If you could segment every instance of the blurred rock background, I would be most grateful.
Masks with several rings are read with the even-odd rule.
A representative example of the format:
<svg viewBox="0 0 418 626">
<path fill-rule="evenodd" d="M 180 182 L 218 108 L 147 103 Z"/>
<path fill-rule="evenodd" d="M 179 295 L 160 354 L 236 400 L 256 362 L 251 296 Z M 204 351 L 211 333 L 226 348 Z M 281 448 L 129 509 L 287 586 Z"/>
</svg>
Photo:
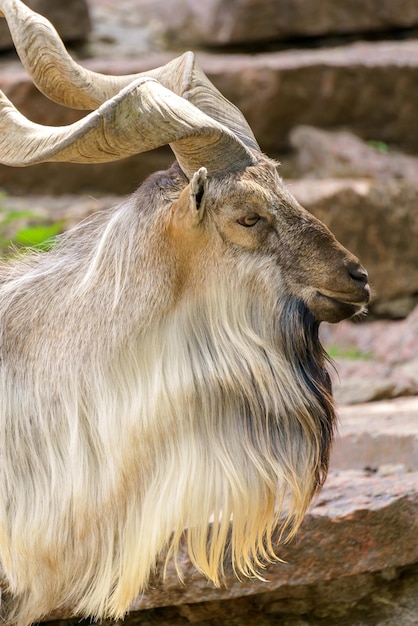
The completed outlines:
<svg viewBox="0 0 418 626">
<path fill-rule="evenodd" d="M 228 589 L 215 590 L 199 577 L 184 556 L 185 586 L 170 569 L 164 586 L 157 579 L 129 616 L 129 624 L 289 626 L 407 626 L 418 623 L 418 239 L 418 2 L 404 0 L 117 0 L 27 0 L 27 4 L 53 21 L 73 55 L 81 64 L 102 73 L 127 74 L 157 67 L 187 49 L 197 50 L 199 64 L 223 94 L 244 112 L 263 150 L 282 163 L 281 171 L 286 184 L 301 203 L 329 226 L 339 240 L 360 258 L 369 271 L 374 296 L 368 319 L 361 323 L 345 322 L 335 326 L 322 324 L 323 341 L 336 364 L 334 387 L 342 422 L 332 461 L 330 479 L 308 516 L 299 538 L 280 552 L 287 563 L 267 567 L 268 584 L 255 581 L 238 582 L 228 576 Z M 151 172 L 168 166 L 174 157 L 168 148 L 114 163 L 96 165 L 46 164 L 23 169 L 0 167 L 1 210 L 4 218 L 22 210 L 22 223 L 28 210 L 52 223 L 62 220 L 66 228 L 92 212 L 106 208 L 131 191 Z M 67 110 L 45 99 L 29 81 L 12 48 L 6 26 L 0 23 L 0 86 L 19 109 L 32 120 L 50 125 L 70 124 L 84 113 Z"/>
</svg>

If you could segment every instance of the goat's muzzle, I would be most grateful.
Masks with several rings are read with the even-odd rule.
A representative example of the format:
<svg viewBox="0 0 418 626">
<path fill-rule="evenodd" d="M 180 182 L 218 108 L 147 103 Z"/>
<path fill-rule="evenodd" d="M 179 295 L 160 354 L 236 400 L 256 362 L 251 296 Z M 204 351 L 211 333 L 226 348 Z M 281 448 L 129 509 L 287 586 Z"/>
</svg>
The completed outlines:
<svg viewBox="0 0 418 626">
<path fill-rule="evenodd" d="M 309 303 L 309 308 L 315 316 L 318 321 L 324 321 L 335 323 L 358 314 L 365 312 L 370 299 L 370 287 L 368 281 L 368 273 L 354 256 L 344 262 L 339 272 L 335 274 L 326 286 L 318 287 L 311 296 Z"/>
</svg>

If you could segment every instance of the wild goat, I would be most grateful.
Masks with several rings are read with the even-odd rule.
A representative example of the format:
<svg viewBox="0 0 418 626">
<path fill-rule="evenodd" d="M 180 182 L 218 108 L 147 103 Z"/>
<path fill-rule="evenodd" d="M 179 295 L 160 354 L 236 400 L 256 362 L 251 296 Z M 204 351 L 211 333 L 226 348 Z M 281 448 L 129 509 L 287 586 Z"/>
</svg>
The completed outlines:
<svg viewBox="0 0 418 626">
<path fill-rule="evenodd" d="M 137 76 L 119 77 L 91 73 L 71 60 L 50 24 L 17 0 L 0 0 L 0 9 L 7 20 L 23 63 L 41 90 L 62 105 L 95 110 L 70 127 L 43 127 L 27 120 L 1 94 L 0 153 L 3 164 L 22 166 L 45 161 L 97 162 L 118 159 L 168 143 L 177 160 L 170 170 L 154 174 L 122 205 L 91 217 L 63 236 L 49 253 L 32 253 L 0 267 L 0 558 L 8 601 L 2 605 L 5 622 L 25 626 L 59 606 L 78 615 L 120 618 L 144 587 L 159 558 L 175 558 L 186 527 L 189 555 L 197 569 L 217 585 L 227 562 L 240 575 L 255 575 L 264 561 L 276 558 L 273 537 L 279 528 L 286 539 L 295 533 L 311 499 L 325 479 L 335 416 L 325 358 L 317 335 L 321 320 L 335 322 L 362 311 L 370 298 L 366 273 L 356 258 L 340 245 L 324 225 L 299 206 L 280 180 L 275 163 L 262 154 L 242 114 L 213 87 L 188 52 L 165 66 Z"/>
</svg>

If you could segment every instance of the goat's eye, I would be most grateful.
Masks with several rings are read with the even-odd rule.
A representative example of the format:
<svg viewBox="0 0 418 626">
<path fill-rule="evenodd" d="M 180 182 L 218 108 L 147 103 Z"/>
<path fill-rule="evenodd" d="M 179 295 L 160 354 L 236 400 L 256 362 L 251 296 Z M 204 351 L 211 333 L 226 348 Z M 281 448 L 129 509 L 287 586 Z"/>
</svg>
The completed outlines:
<svg viewBox="0 0 418 626">
<path fill-rule="evenodd" d="M 261 219 L 259 215 L 257 214 L 251 214 L 243 217 L 237 220 L 238 223 L 243 226 L 247 227 L 251 227 L 255 225 Z"/>
</svg>

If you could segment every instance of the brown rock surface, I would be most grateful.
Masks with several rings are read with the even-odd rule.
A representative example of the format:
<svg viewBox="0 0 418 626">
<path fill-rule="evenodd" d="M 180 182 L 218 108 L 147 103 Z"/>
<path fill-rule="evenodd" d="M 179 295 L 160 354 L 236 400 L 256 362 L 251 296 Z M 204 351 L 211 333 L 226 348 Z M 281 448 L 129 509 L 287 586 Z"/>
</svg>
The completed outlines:
<svg viewBox="0 0 418 626">
<path fill-rule="evenodd" d="M 321 324 L 321 336 L 325 346 L 335 359 L 336 370 L 331 369 L 335 399 L 341 404 L 354 404 L 404 396 L 418 396 L 418 306 L 408 317 L 401 321 L 384 320 L 358 324 L 348 321 L 335 325 Z"/>
<path fill-rule="evenodd" d="M 376 472 L 382 475 L 390 473 L 418 472 L 418 397 L 411 397 L 388 401 L 375 402 L 361 405 L 340 407 L 338 435 L 334 443 L 331 463 L 332 467 L 342 470 L 363 470 L 367 468 L 372 472 Z"/>
<path fill-rule="evenodd" d="M 288 148 L 288 132 L 294 126 L 304 124 L 326 128 L 337 128 L 343 126 L 354 131 L 364 138 L 382 140 L 412 151 L 418 147 L 413 128 L 413 117 L 418 107 L 418 87 L 415 80 L 415 62 L 418 58 L 418 40 L 401 42 L 358 42 L 341 47 L 304 50 L 291 50 L 251 55 L 200 55 L 204 67 L 220 90 L 243 111 L 263 149 L 270 153 L 276 153 Z"/>
<path fill-rule="evenodd" d="M 296 0 L 282 0 L 279 4 L 268 0 L 247 0 L 226 3 L 222 0 L 206 0 L 198 3 L 193 0 L 173 0 L 166 2 L 151 0 L 141 0 L 137 3 L 138 9 L 146 20 L 156 22 L 167 44 L 174 46 L 219 46 L 280 41 L 295 38 L 354 33 L 387 31 L 394 28 L 406 28 L 418 25 L 418 6 L 408 0 L 354 0 L 340 3 L 333 0 L 311 0 L 307 3 Z"/>
<path fill-rule="evenodd" d="M 344 350 L 354 349 L 359 353 L 379 360 L 393 366 L 403 365 L 409 362 L 415 361 L 418 357 L 418 307 L 417 306 L 406 319 L 397 321 L 382 320 L 371 323 L 356 324 L 346 320 L 337 325 L 321 324 L 321 337 L 326 345 L 339 345 Z"/>
<path fill-rule="evenodd" d="M 335 359 L 336 372 L 333 376 L 333 396 L 340 405 L 352 405 L 362 403 L 418 395 L 418 376 L 409 371 L 400 372 L 398 368 L 392 368 L 386 364 L 374 361 L 360 362 L 355 360 Z"/>
<path fill-rule="evenodd" d="M 383 143 L 368 144 L 352 133 L 345 131 L 328 131 L 308 126 L 297 126 L 290 132 L 290 143 L 296 151 L 294 177 L 325 178 L 359 178 L 363 177 L 381 180 L 401 180 L 410 182 L 414 186 L 418 186 L 418 157 L 407 155 L 393 151 L 389 151 L 388 147 Z"/>
<path fill-rule="evenodd" d="M 33 10 L 45 16 L 52 22 L 64 41 L 69 42 L 84 40 L 91 30 L 91 24 L 86 0 L 26 0 L 25 3 Z M 6 50 L 14 48 L 12 40 L 8 28 L 4 19 L 0 19 L 0 50 Z"/>
</svg>

